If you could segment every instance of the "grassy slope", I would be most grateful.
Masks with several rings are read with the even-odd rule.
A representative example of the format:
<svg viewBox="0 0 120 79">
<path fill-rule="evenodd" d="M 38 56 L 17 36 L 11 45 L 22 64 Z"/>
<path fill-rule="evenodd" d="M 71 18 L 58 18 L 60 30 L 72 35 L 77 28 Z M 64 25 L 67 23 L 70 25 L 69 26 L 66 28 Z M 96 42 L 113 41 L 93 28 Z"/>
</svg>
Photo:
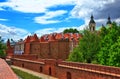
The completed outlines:
<svg viewBox="0 0 120 79">
<path fill-rule="evenodd" d="M 12 68 L 15 73 L 23 79 L 42 79 L 38 77 L 28 73 L 20 70 L 18 69 Z"/>
</svg>

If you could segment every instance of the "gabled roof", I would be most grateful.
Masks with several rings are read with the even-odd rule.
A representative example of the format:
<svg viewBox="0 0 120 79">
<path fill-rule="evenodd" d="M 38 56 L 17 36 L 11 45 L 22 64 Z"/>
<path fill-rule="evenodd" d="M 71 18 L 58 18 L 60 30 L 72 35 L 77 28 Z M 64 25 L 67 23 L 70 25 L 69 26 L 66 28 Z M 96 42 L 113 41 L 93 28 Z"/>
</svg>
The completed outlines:
<svg viewBox="0 0 120 79">
<path fill-rule="evenodd" d="M 44 36 L 42 36 L 39 41 L 41 42 L 45 42 Z"/>
<path fill-rule="evenodd" d="M 63 38 L 63 37 L 62 33 L 58 33 L 55 38 L 55 39 L 59 40 Z"/>
<path fill-rule="evenodd" d="M 28 42 L 30 42 L 30 36 L 26 36 L 28 37 L 23 41 L 27 43 Z"/>
<path fill-rule="evenodd" d="M 51 34 L 49 35 L 48 36 L 48 41 L 55 41 L 56 39 L 55 40 L 55 35 Z"/>
<path fill-rule="evenodd" d="M 38 42 L 39 40 L 38 36 L 35 34 L 32 36 L 30 36 L 30 41 L 33 42 Z"/>
<path fill-rule="evenodd" d="M 64 33 L 66 34 L 60 33 L 55 33 L 51 34 L 47 34 L 40 37 L 40 40 L 36 34 L 32 35 L 34 36 L 29 36 L 23 41 L 26 42 L 47 42 L 51 41 L 64 40 L 68 39 L 70 41 L 75 40 L 73 41 L 78 41 L 78 39 L 82 37 L 82 35 L 78 33 L 73 33 L 75 34 L 71 33 Z"/>
</svg>

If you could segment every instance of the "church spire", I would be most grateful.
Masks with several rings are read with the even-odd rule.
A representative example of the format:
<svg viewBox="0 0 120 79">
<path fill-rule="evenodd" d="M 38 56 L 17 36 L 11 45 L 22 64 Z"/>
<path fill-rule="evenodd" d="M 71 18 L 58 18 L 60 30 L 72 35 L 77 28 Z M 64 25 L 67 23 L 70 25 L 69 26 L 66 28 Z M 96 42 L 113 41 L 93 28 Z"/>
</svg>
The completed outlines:
<svg viewBox="0 0 120 79">
<path fill-rule="evenodd" d="M 107 25 L 112 23 L 111 20 L 110 15 L 108 18 L 107 24 L 106 22 Z"/>
<path fill-rule="evenodd" d="M 91 19 L 89 23 L 95 23 L 93 15 L 91 15 Z"/>
<path fill-rule="evenodd" d="M 10 40 L 8 38 L 7 43 L 7 47 L 11 46 L 10 45 Z"/>
<path fill-rule="evenodd" d="M 91 15 L 91 18 L 89 24 L 89 30 L 91 31 L 95 31 L 95 29 L 96 23 L 95 23 L 93 15 Z"/>
</svg>

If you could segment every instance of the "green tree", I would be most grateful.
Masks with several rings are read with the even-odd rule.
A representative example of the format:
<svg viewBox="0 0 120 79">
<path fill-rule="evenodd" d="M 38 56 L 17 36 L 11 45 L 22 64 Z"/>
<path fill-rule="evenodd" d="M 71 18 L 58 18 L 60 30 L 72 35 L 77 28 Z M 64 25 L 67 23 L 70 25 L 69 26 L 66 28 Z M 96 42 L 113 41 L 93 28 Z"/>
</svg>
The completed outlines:
<svg viewBox="0 0 120 79">
<path fill-rule="evenodd" d="M 68 60 L 67 58 L 68 61 L 79 62 L 83 62 L 83 54 L 80 52 L 78 47 L 74 48 L 73 52 L 71 52 L 71 55 L 70 53 Z"/>
<path fill-rule="evenodd" d="M 120 36 L 119 38 L 115 44 L 113 44 L 109 50 L 110 54 L 109 52 L 109 65 L 112 66 L 116 66 L 120 67 Z"/>
<path fill-rule="evenodd" d="M 96 55 L 98 52 L 100 47 L 99 43 L 100 45 L 99 41 L 100 43 L 100 38 L 98 34 L 95 32 L 91 32 L 87 30 L 84 30 L 83 35 L 84 36 L 80 39 L 79 44 L 76 51 L 76 49 L 73 50 L 73 53 L 70 54 L 69 59 L 72 61 L 76 60 L 77 61 L 76 59 L 79 59 L 75 57 L 77 56 L 75 55 L 79 55 L 77 54 L 82 55 L 82 59 L 84 60 L 78 60 L 81 61 L 85 62 L 90 63 L 96 60 Z M 70 58 L 71 57 L 73 58 Z"/>
<path fill-rule="evenodd" d="M 3 58 L 6 56 L 5 50 L 6 48 L 5 44 L 3 42 L 2 38 L 0 36 L 0 57 Z"/>
<path fill-rule="evenodd" d="M 101 40 L 101 45 L 100 43 L 101 47 L 98 55 L 98 62 L 103 65 L 110 65 L 109 60 L 111 51 L 108 50 L 112 47 L 110 46 L 114 45 L 117 41 L 117 39 L 118 39 L 120 35 L 119 30 L 119 28 L 115 22 L 114 24 L 113 22 L 112 27 L 108 28 L 107 31 L 108 33 L 103 37 L 102 35 L 103 38 Z"/>
<path fill-rule="evenodd" d="M 101 38 L 104 38 L 105 36 L 108 32 L 108 31 L 105 26 L 101 26 L 103 27 L 100 29 L 100 34 Z"/>
<path fill-rule="evenodd" d="M 70 28 L 71 29 L 66 29 L 62 32 L 65 33 L 78 33 L 80 32 L 76 29 Z"/>
</svg>

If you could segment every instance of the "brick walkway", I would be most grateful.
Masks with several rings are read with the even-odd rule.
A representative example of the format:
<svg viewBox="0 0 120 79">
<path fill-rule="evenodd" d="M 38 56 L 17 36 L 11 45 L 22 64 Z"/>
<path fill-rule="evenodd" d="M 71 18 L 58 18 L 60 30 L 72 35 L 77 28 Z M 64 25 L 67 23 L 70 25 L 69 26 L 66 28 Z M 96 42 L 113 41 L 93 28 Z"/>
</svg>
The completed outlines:
<svg viewBox="0 0 120 79">
<path fill-rule="evenodd" d="M 16 75 L 5 61 L 6 60 L 4 60 L 0 58 L 0 79 L 18 79 L 18 77 Z"/>
<path fill-rule="evenodd" d="M 43 79 L 57 79 L 59 78 L 51 77 L 51 76 L 40 73 L 27 69 L 16 66 L 11 65 L 13 66 L 10 67 L 14 68 L 19 69 L 23 71 L 34 75 L 39 77 Z"/>
</svg>

